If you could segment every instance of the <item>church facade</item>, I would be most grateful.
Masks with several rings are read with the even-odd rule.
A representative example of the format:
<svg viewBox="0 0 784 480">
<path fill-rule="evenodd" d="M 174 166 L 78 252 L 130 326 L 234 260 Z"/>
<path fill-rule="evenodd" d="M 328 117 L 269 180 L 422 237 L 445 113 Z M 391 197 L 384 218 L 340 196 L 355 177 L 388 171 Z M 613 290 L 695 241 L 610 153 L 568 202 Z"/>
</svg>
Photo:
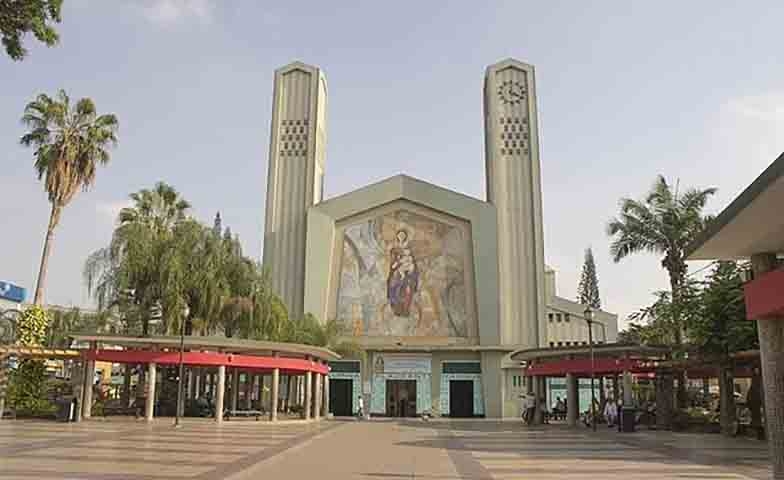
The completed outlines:
<svg viewBox="0 0 784 480">
<path fill-rule="evenodd" d="M 556 312 L 575 307 L 556 301 L 553 272 L 544 265 L 541 189 L 534 67 L 510 58 L 486 68 L 484 90 L 487 198 L 485 202 L 402 174 L 333 198 L 323 199 L 325 163 L 327 90 L 325 76 L 319 68 L 296 62 L 276 71 L 269 159 L 263 262 L 271 271 L 273 287 L 295 318 L 310 312 L 321 321 L 336 319 L 345 334 L 361 344 L 367 355 L 360 361 L 335 362 L 330 377 L 330 410 L 337 415 L 354 414 L 361 394 L 367 411 L 375 415 L 400 416 L 431 415 L 460 417 L 483 416 L 497 418 L 519 416 L 519 397 L 524 384 L 518 364 L 508 358 L 514 350 L 543 346 L 560 341 L 551 324 Z"/>
</svg>

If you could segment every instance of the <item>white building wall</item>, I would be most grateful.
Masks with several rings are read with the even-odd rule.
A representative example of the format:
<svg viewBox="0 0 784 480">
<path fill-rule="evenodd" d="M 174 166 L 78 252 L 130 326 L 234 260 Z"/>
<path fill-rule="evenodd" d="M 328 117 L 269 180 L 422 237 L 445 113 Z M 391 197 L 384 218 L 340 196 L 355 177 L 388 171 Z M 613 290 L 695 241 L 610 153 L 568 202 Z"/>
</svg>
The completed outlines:
<svg viewBox="0 0 784 480">
<path fill-rule="evenodd" d="M 283 300 L 292 318 L 299 318 L 303 311 L 307 208 L 321 201 L 326 147 L 326 83 L 323 73 L 316 67 L 296 62 L 276 70 L 275 75 L 267 186 L 263 264 L 270 269 L 273 289 Z"/>
<path fill-rule="evenodd" d="M 501 344 L 511 344 L 533 348 L 538 346 L 545 340 L 543 327 L 545 306 L 542 214 L 537 114 L 534 72 L 533 66 L 509 59 L 490 66 L 486 71 L 484 93 L 487 200 L 497 208 L 500 324 Z"/>
</svg>

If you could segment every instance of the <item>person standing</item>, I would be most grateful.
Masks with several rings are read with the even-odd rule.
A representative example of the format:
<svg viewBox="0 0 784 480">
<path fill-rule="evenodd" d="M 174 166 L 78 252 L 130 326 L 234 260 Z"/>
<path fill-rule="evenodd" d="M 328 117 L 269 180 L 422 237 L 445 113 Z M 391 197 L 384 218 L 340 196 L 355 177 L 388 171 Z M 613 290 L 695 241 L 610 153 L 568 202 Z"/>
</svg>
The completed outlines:
<svg viewBox="0 0 784 480">
<path fill-rule="evenodd" d="M 364 414 L 364 400 L 361 394 L 358 397 L 358 402 L 357 417 L 360 421 L 363 418 Z"/>
<path fill-rule="evenodd" d="M 613 427 L 617 418 L 617 412 L 616 405 L 614 401 L 607 401 L 604 410 L 603 414 L 607 423 L 608 427 Z"/>
<path fill-rule="evenodd" d="M 524 418 L 526 424 L 530 425 L 533 423 L 535 411 L 536 404 L 536 400 L 534 394 L 527 394 L 525 398 L 525 414 Z"/>
</svg>

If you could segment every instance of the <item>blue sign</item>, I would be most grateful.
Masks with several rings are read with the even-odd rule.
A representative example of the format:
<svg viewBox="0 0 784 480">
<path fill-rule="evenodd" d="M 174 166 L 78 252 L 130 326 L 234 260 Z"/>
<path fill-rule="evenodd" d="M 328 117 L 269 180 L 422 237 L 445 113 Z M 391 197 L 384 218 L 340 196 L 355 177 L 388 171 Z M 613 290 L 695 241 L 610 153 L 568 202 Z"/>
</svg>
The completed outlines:
<svg viewBox="0 0 784 480">
<path fill-rule="evenodd" d="M 24 302 L 26 298 L 26 290 L 23 288 L 8 282 L 0 281 L 0 299 L 3 299 L 18 303 Z"/>
</svg>

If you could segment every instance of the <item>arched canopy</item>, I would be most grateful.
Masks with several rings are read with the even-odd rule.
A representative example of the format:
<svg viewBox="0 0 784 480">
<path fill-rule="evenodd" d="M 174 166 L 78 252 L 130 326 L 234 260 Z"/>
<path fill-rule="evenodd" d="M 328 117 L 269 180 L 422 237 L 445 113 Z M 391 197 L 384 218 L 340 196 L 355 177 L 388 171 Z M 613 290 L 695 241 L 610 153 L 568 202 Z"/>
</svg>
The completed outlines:
<svg viewBox="0 0 784 480">
<path fill-rule="evenodd" d="M 197 337 L 187 336 L 184 340 L 183 364 L 195 366 L 223 366 L 263 372 L 278 369 L 286 373 L 298 373 L 310 371 L 324 374 L 328 372 L 327 362 L 342 358 L 330 349 L 299 344 L 257 341 L 217 337 Z M 85 359 L 117 363 L 154 363 L 162 365 L 180 363 L 179 347 L 181 338 L 171 336 L 141 337 L 75 334 L 71 337 L 78 342 L 90 343 L 90 348 L 81 351 Z"/>
</svg>

